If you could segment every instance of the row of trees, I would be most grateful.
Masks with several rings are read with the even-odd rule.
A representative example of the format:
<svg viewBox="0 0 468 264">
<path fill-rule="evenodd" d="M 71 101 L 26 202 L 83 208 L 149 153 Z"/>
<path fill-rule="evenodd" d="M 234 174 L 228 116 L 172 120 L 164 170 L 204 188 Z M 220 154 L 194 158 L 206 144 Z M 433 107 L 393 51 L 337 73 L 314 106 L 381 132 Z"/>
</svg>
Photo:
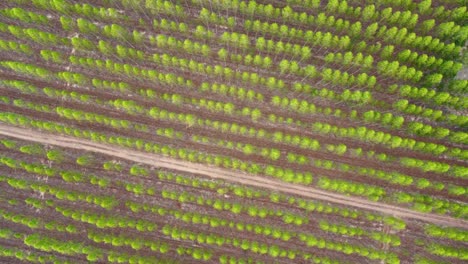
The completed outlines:
<svg viewBox="0 0 468 264">
<path fill-rule="evenodd" d="M 220 94 L 224 96 L 235 97 L 240 100 L 245 100 L 253 102 L 262 102 L 264 98 L 263 94 L 254 90 L 232 85 L 227 85 L 223 83 L 212 83 L 204 82 L 200 85 L 199 90 L 201 92 L 211 92 L 216 94 Z"/>
<path fill-rule="evenodd" d="M 35 234 L 28 235 L 24 237 L 24 244 L 42 251 L 49 252 L 55 252 L 66 255 L 72 256 L 81 255 L 81 254 L 85 255 L 88 261 L 97 261 L 103 258 L 103 254 L 102 249 L 77 242 L 70 240 L 65 241 L 56 239 L 52 237 L 42 235 L 38 233 L 33 233 Z"/>
<path fill-rule="evenodd" d="M 337 206 L 325 204 L 321 202 L 312 200 L 298 199 L 292 197 L 288 197 L 286 203 L 293 204 L 299 208 L 303 209 L 307 212 L 316 212 L 320 213 L 333 215 L 335 217 L 337 216 L 352 219 L 356 219 L 360 218 L 364 220 L 371 221 L 381 221 L 377 219 L 373 213 L 367 212 L 366 213 Z M 280 200 L 273 195 L 270 195 L 270 200 L 273 202 L 279 202 Z M 372 217 L 364 217 L 367 215 Z"/>
<path fill-rule="evenodd" d="M 468 251 L 465 247 L 460 248 L 436 243 L 427 243 L 425 247 L 426 251 L 427 251 L 432 254 L 444 257 L 453 258 L 458 259 L 464 261 L 468 260 Z"/>
<path fill-rule="evenodd" d="M 186 52 L 190 54 L 197 54 L 202 55 L 206 57 L 210 56 L 211 52 L 211 47 L 206 44 L 201 44 L 203 43 L 193 41 L 189 39 L 180 40 L 170 36 L 169 37 L 163 34 L 158 34 L 156 37 L 152 36 L 149 37 L 150 43 L 156 46 L 161 49 L 172 49 Z"/>
<path fill-rule="evenodd" d="M 1 156 L 0 161 L 0 162 L 9 167 L 15 169 L 22 169 L 28 171 L 26 172 L 37 174 L 46 177 L 53 177 L 57 175 L 57 170 L 51 168 L 46 165 L 36 163 L 32 163 L 22 162 L 23 161 L 13 159 L 5 156 Z"/>
<path fill-rule="evenodd" d="M 97 7 L 84 2 L 83 4 L 77 3 L 74 4 L 63 1 L 51 1 L 37 0 L 32 2 L 33 5 L 38 8 L 49 11 L 53 10 L 57 12 L 68 16 L 76 14 L 77 15 L 81 15 L 93 19 L 98 18 L 104 20 L 108 20 L 113 21 L 115 20 L 120 21 L 124 21 L 129 20 L 127 16 L 118 12 L 116 9 L 112 8 L 102 7 Z"/>
<path fill-rule="evenodd" d="M 30 145 L 24 145 L 20 147 L 19 148 L 18 150 L 23 153 L 30 155 L 34 155 L 41 156 L 45 155 L 46 152 L 43 146 L 38 144 L 32 144 Z"/>
<path fill-rule="evenodd" d="M 70 58 L 70 62 L 82 66 L 106 71 L 112 74 L 123 75 L 127 78 L 131 79 L 142 78 L 152 81 L 160 82 L 172 86 L 178 85 L 191 87 L 193 85 L 192 81 L 176 75 L 172 73 L 161 73 L 155 70 L 143 68 L 127 64 L 117 63 L 111 60 L 102 60 L 72 56 Z M 57 77 L 71 83 L 76 83 L 80 85 L 88 84 L 92 84 L 92 79 L 80 73 L 62 72 L 57 73 Z"/>
<path fill-rule="evenodd" d="M 217 51 L 218 58 L 222 61 L 226 62 L 230 60 L 230 62 L 236 63 L 243 64 L 247 66 L 251 66 L 253 65 L 259 68 L 267 69 L 271 69 L 273 65 L 273 63 L 272 59 L 268 56 L 263 56 L 259 54 L 252 55 L 250 54 L 242 55 L 238 53 L 233 53 L 224 48 L 222 48 Z"/>
<path fill-rule="evenodd" d="M 404 123 L 405 121 L 404 116 L 394 115 L 391 112 L 383 113 L 373 110 L 369 110 L 356 116 L 360 119 L 370 123 L 380 123 L 386 127 L 389 127 L 395 129 L 400 129 Z"/>
<path fill-rule="evenodd" d="M 75 21 L 73 18 L 65 16 L 60 17 L 60 22 L 63 29 L 68 32 L 73 32 L 77 31 L 82 34 L 88 35 L 93 39 L 99 36 L 103 35 L 108 38 L 117 40 L 117 41 L 139 45 L 143 43 L 147 39 L 141 31 L 134 30 L 132 31 L 121 25 L 112 23 L 113 24 L 105 24 L 101 26 L 91 21 L 84 18 L 77 18 Z M 89 39 L 81 38 L 75 35 L 71 40 L 75 39 L 76 47 L 82 47 L 88 50 L 96 50 L 96 45 L 92 43 Z M 105 46 L 106 42 L 104 40 L 103 43 L 98 46 L 106 52 Z M 83 45 L 79 45 L 80 42 Z"/>
<path fill-rule="evenodd" d="M 227 17 L 221 16 L 203 7 L 200 11 L 198 18 L 206 25 L 209 26 L 215 24 L 225 26 L 232 30 L 236 25 L 236 18 L 231 16 Z"/>
<path fill-rule="evenodd" d="M 18 148 L 16 144 L 17 143 L 16 141 L 12 141 L 5 139 L 1 140 L 0 141 L 3 145 L 9 149 L 16 149 L 20 151 L 29 155 L 38 155 L 47 157 L 48 159 L 57 163 L 61 163 L 65 158 L 66 157 L 65 153 L 58 149 L 52 149 L 47 151 L 44 147 L 45 146 L 37 145 L 25 145 Z"/>
<path fill-rule="evenodd" d="M 406 99 L 399 99 L 401 100 L 395 101 L 392 105 L 393 109 L 407 114 L 416 115 L 428 118 L 435 121 L 440 121 L 440 120 L 443 116 L 443 112 L 439 110 L 434 110 L 430 108 L 423 108 L 423 106 L 412 104 Z"/>
<path fill-rule="evenodd" d="M 11 258 L 15 258 L 19 260 L 20 261 L 26 261 L 36 263 L 53 263 L 58 261 L 58 257 L 51 255 L 45 255 L 33 253 L 28 250 L 22 250 L 16 247 L 14 248 L 0 246 L 0 255 L 1 257 L 5 257 L 6 259 Z"/>
<path fill-rule="evenodd" d="M 211 144 L 230 149 L 235 149 L 243 152 L 246 156 L 254 154 L 263 156 L 263 157 L 274 161 L 278 160 L 281 156 L 281 151 L 277 149 L 273 148 L 264 148 L 252 145 L 248 143 L 247 144 L 236 142 L 223 140 L 219 140 L 212 138 L 205 137 L 197 135 L 193 135 L 192 140 L 206 144 Z"/>
<path fill-rule="evenodd" d="M 77 3 L 73 4 L 65 2 L 60 2 L 63 8 L 58 8 L 57 11 L 63 10 L 64 9 L 68 9 L 69 12 L 60 12 L 66 15 L 71 14 L 69 13 L 84 16 L 88 18 L 93 19 L 99 18 L 101 20 L 114 22 L 125 21 L 129 20 L 128 16 L 117 11 L 117 9 L 109 7 L 98 7 L 91 5 L 88 3 L 82 3 L 84 4 Z"/>
<path fill-rule="evenodd" d="M 355 54 L 353 52 L 349 51 L 348 52 L 342 53 L 335 53 L 331 52 L 327 54 L 324 58 L 325 61 L 329 63 L 338 63 L 342 64 L 346 66 L 355 66 L 362 67 L 365 69 L 371 69 L 373 65 L 374 61 L 373 55 L 369 55 L 365 56 L 360 52 L 359 52 Z"/>
<path fill-rule="evenodd" d="M 394 61 L 390 62 L 386 60 L 382 60 L 377 63 L 377 72 L 384 76 L 391 77 L 397 80 L 402 79 L 406 81 L 418 82 L 423 76 L 423 72 L 419 71 L 412 67 L 409 68 L 405 65 L 400 66 L 399 61 Z M 436 85 L 439 83 L 431 83 L 431 85 Z"/>
<path fill-rule="evenodd" d="M 130 129 L 135 127 L 133 123 L 127 120 L 117 119 L 110 118 L 104 115 L 95 114 L 91 112 L 86 112 L 74 109 L 62 107 L 56 107 L 55 111 L 59 116 L 74 120 L 81 121 L 86 121 L 92 123 L 96 123 L 105 125 L 110 126 L 117 129 Z"/>
<path fill-rule="evenodd" d="M 190 247 L 178 246 L 176 250 L 177 254 L 181 256 L 185 255 L 189 255 L 190 256 L 194 259 L 200 261 L 207 261 L 211 259 L 213 254 L 211 250 L 207 249 L 197 248 Z"/>
<path fill-rule="evenodd" d="M 131 228 L 141 232 L 152 232 L 157 229 L 157 225 L 152 222 L 146 220 L 140 219 L 136 220 L 136 219 L 124 216 L 107 214 L 101 214 L 79 210 L 74 210 L 69 208 L 59 207 L 55 207 L 56 211 L 60 213 L 67 218 L 71 218 L 76 221 L 88 223 L 97 227 L 101 229 L 108 228 Z"/>
<path fill-rule="evenodd" d="M 332 89 L 323 88 L 319 89 L 318 88 L 314 88 L 308 84 L 298 82 L 294 82 L 292 85 L 293 90 L 297 92 L 308 93 L 315 97 L 319 97 L 323 100 L 324 99 L 334 101 L 346 101 L 352 103 L 356 103 L 360 104 L 365 103 L 372 103 L 372 94 L 370 91 L 366 91 L 362 92 L 361 90 L 356 90 L 352 91 L 349 89 L 345 89 L 340 93 Z M 325 73 L 328 79 L 333 77 L 328 75 L 333 74 L 333 71 L 328 71 L 328 69 Z M 336 72 L 340 75 L 342 73 Z"/>
<path fill-rule="evenodd" d="M 30 228 L 30 229 L 34 229 L 43 228 L 44 224 L 44 222 L 39 218 L 31 216 L 29 216 L 21 214 L 17 214 L 1 209 L 0 210 L 0 217 L 7 221 L 8 221 L 26 226 Z"/>
<path fill-rule="evenodd" d="M 457 241 L 466 242 L 468 239 L 468 233 L 467 231 L 452 227 L 443 227 L 431 224 L 427 224 L 424 228 L 425 234 L 432 237 L 438 237 L 445 238 Z"/>
<path fill-rule="evenodd" d="M 31 40 L 42 45 L 60 45 L 65 44 L 66 46 L 69 42 L 69 39 L 60 37 L 55 34 L 48 32 L 43 31 L 33 28 L 24 28 L 17 26 L 11 25 L 7 25 L 6 30 L 2 29 L 3 32 L 8 32 L 20 39 Z"/>
<path fill-rule="evenodd" d="M 43 105 L 27 101 L 20 99 L 16 99 L 12 101 L 13 105 L 20 107 L 25 108 L 36 111 L 49 113 L 52 111 L 50 107 L 47 105 Z"/>
<path fill-rule="evenodd" d="M 336 224 L 330 223 L 329 222 L 325 220 L 321 220 L 320 222 L 319 220 L 319 225 L 320 229 L 326 232 L 328 232 L 337 233 L 341 235 L 352 236 L 362 236 L 366 233 L 362 228 L 345 225 Z"/>
<path fill-rule="evenodd" d="M 167 262 L 167 260 L 152 256 L 145 256 L 137 255 L 133 254 L 123 253 L 120 251 L 108 251 L 107 257 L 107 261 L 111 263 L 162 263 L 160 264 Z"/>
<path fill-rule="evenodd" d="M 357 75 L 351 74 L 336 69 L 334 70 L 330 68 L 323 68 L 321 75 L 323 81 L 331 83 L 335 85 L 340 85 L 346 87 L 351 87 L 355 85 L 372 89 L 376 86 L 377 80 L 375 76 L 370 76 L 365 73 L 361 73 Z M 368 91 L 365 92 L 369 93 Z"/>
<path fill-rule="evenodd" d="M 33 55 L 34 52 L 30 46 L 26 44 L 22 44 L 15 41 L 9 41 L 0 39 L 0 50 L 11 52 L 21 53 L 29 56 Z"/>
<path fill-rule="evenodd" d="M 164 14 L 182 18 L 185 17 L 188 12 L 181 5 L 173 3 L 169 1 L 163 0 L 152 0 L 146 1 L 142 0 L 138 0 L 134 3 L 126 4 L 133 8 L 135 5 L 140 7 L 140 8 L 144 7 L 145 8 L 152 14 L 157 16 L 161 14 Z M 127 3 L 130 3 L 128 2 L 124 1 Z"/>
<path fill-rule="evenodd" d="M 310 47 L 299 45 L 297 44 L 285 43 L 281 41 L 274 41 L 270 39 L 268 40 L 262 37 L 256 38 L 255 46 L 257 50 L 263 52 L 267 52 L 277 54 L 283 54 L 291 56 L 296 59 L 307 60 L 312 56 L 312 52 Z"/>
<path fill-rule="evenodd" d="M 366 231 L 361 228 L 340 224 L 336 224 L 330 223 L 325 220 L 319 221 L 319 226 L 322 231 L 335 233 L 346 236 L 366 236 L 376 241 L 391 245 L 392 246 L 399 246 L 401 243 L 399 236 L 392 234 L 385 234 L 381 232 L 370 232 Z"/>
<path fill-rule="evenodd" d="M 230 264 L 234 263 L 238 264 L 243 263 L 253 263 L 255 262 L 254 258 L 250 257 L 245 258 L 236 256 L 226 255 L 225 256 L 224 254 L 220 256 L 218 260 L 220 264 Z M 325 263 L 327 262 L 322 262 Z"/>
<path fill-rule="evenodd" d="M 47 25 L 49 24 L 49 20 L 46 15 L 38 14 L 38 13 L 25 10 L 19 7 L 15 7 L 15 8 L 6 9 L 2 9 L 0 13 L 4 16 L 7 17 L 17 20 L 20 20 L 21 22 L 34 24 Z"/>
<path fill-rule="evenodd" d="M 466 107 L 467 103 L 465 99 L 455 95 L 453 95 L 447 92 L 439 92 L 434 89 L 428 89 L 424 87 L 415 87 L 408 85 L 402 85 L 398 87 L 398 91 L 400 95 L 407 98 L 420 99 L 432 104 L 436 106 L 440 106 L 445 105 L 453 107 L 459 109 Z"/>
<path fill-rule="evenodd" d="M 213 31 L 209 29 L 209 25 L 207 23 L 207 28 L 201 25 L 197 25 L 193 27 L 189 24 L 184 23 L 179 20 L 173 21 L 163 18 L 159 20 L 155 19 L 153 21 L 153 28 L 166 31 L 169 33 L 176 32 L 180 33 L 189 37 L 194 37 L 199 40 L 203 42 L 212 41 L 216 35 Z M 235 22 L 232 17 L 228 18 L 227 20 L 223 17 L 219 17 L 213 13 L 211 13 L 208 18 L 204 13 L 203 18 L 199 16 L 203 23 L 206 19 L 211 20 L 215 20 L 220 23 L 222 23 L 226 26 L 230 27 L 235 24 Z M 185 39 L 188 41 L 190 39 Z"/>
<path fill-rule="evenodd" d="M 437 73 L 442 73 L 444 76 L 451 77 L 455 76 L 460 69 L 462 68 L 462 64 L 459 62 L 455 62 L 451 60 L 445 60 L 424 54 L 419 55 L 417 52 L 408 49 L 404 49 L 406 50 L 401 51 L 396 55 L 400 63 L 403 63 L 417 67 L 422 70 L 429 70 L 433 71 Z"/>
<path fill-rule="evenodd" d="M 250 45 L 251 45 L 249 37 L 245 34 L 233 32 L 224 32 L 219 38 L 221 42 L 229 47 L 233 47 L 235 50 L 240 49 L 244 51 L 250 49 Z"/>
<path fill-rule="evenodd" d="M 318 180 L 317 186 L 322 189 L 342 193 L 362 196 L 366 196 L 368 199 L 376 201 L 381 199 L 386 193 L 383 188 L 372 185 L 357 183 L 345 180 L 337 179 L 330 179 L 324 176 L 320 176 Z"/>
<path fill-rule="evenodd" d="M 251 241 L 246 239 L 232 238 L 227 238 L 221 235 L 214 234 L 196 233 L 189 230 L 184 229 L 170 226 L 171 225 L 165 225 L 162 229 L 163 235 L 169 236 L 173 239 L 177 239 L 188 240 L 196 242 L 200 244 L 206 244 L 211 245 L 215 244 L 219 246 L 228 245 L 232 245 L 233 247 L 240 248 L 243 250 L 248 250 L 254 253 L 264 254 L 268 254 L 272 257 L 285 257 L 287 256 L 291 259 L 295 259 L 296 255 L 295 252 L 287 253 L 292 250 L 283 249 L 275 245 L 269 245 L 255 241 Z M 286 256 L 279 256 L 284 250 L 286 253 Z"/>
<path fill-rule="evenodd" d="M 326 9 L 327 13 L 332 14 L 336 12 L 344 16 L 352 16 L 355 18 L 359 18 L 365 22 L 380 21 L 385 22 L 389 24 L 394 24 L 403 27 L 414 28 L 418 21 L 418 14 L 413 14 L 411 11 L 407 10 L 403 12 L 397 11 L 393 12 L 391 7 L 386 8 L 380 11 L 376 9 L 374 4 L 362 6 L 355 7 L 349 6 L 347 1 L 332 0 L 327 3 Z"/>
<path fill-rule="evenodd" d="M 435 127 L 419 122 L 408 122 L 407 127 L 409 132 L 416 135 L 423 136 L 434 136 L 435 138 L 442 139 L 447 137 L 452 132 L 448 129 L 443 127 Z"/>
<path fill-rule="evenodd" d="M 382 144 L 391 148 L 402 148 L 419 151 L 425 153 L 429 153 L 437 155 L 448 152 L 452 153 L 454 155 L 463 155 L 462 152 L 458 154 L 457 148 L 450 149 L 444 145 L 432 143 L 428 143 L 423 141 L 417 141 L 411 138 L 404 138 L 380 131 L 373 130 L 363 126 L 359 127 L 338 128 L 337 126 L 333 126 L 326 123 L 314 122 L 311 126 L 315 132 L 322 134 L 335 134 L 339 136 L 375 143 Z"/>
<path fill-rule="evenodd" d="M 137 237 L 132 237 L 120 234 L 121 235 L 117 235 L 90 230 L 87 233 L 87 238 L 97 243 L 102 243 L 111 245 L 114 247 L 128 246 L 137 251 L 146 248 L 150 249 L 151 251 L 158 252 L 164 254 L 170 251 L 170 247 L 167 243 L 160 241 L 155 241 Z"/>
<path fill-rule="evenodd" d="M 356 254 L 367 258 L 373 260 L 379 259 L 384 260 L 389 263 L 400 263 L 398 258 L 396 254 L 391 252 L 387 252 L 380 250 L 376 250 L 368 247 L 339 242 L 336 242 L 317 237 L 310 234 L 300 234 L 299 239 L 309 247 L 313 247 L 321 249 L 326 249 L 341 252 L 348 255 L 352 254 Z"/>
<path fill-rule="evenodd" d="M 25 94 L 39 94 L 39 88 L 29 83 L 24 81 L 14 80 L 2 80 L 0 83 L 5 89 L 8 88 L 16 89 L 20 91 Z"/>
<path fill-rule="evenodd" d="M 96 102 L 96 100 L 94 97 L 87 94 L 80 93 L 73 91 L 62 90 L 48 87 L 39 88 L 27 82 L 23 81 L 13 80 L 2 82 L 9 88 L 18 90 L 25 94 L 38 94 L 42 93 L 49 97 L 57 99 L 58 98 L 62 99 L 71 100 L 83 103 Z"/>
<path fill-rule="evenodd" d="M 394 198 L 393 199 L 399 203 L 404 203 L 412 205 L 412 208 L 418 211 L 425 212 L 434 212 L 440 214 L 447 214 L 451 215 L 455 217 L 460 217 L 466 214 L 467 207 L 463 204 L 457 201 L 442 199 L 433 197 L 429 195 L 423 194 L 414 193 L 410 195 L 406 193 L 398 192 L 393 193 Z M 424 184 L 424 180 L 422 180 L 420 188 Z"/>
<path fill-rule="evenodd" d="M 28 64 L 12 61 L 2 61 L 0 64 L 2 66 L 10 69 L 21 74 L 30 75 L 41 78 L 42 79 L 49 79 L 53 78 L 53 73 L 43 68 L 35 66 L 35 65 Z"/>
<path fill-rule="evenodd" d="M 336 49 L 340 50 L 349 48 L 351 42 L 349 36 L 341 36 L 335 35 L 330 32 L 313 31 L 309 30 L 305 31 L 301 29 L 290 27 L 284 24 L 280 25 L 276 23 L 263 22 L 259 20 L 245 20 L 244 25 L 244 29 L 248 32 L 252 31 L 264 37 L 268 34 L 281 38 L 279 40 L 286 39 L 290 40 L 295 39 L 303 41 L 309 45 L 324 47 L 328 49 Z M 337 23 L 338 30 L 346 24 Z"/>
<path fill-rule="evenodd" d="M 400 159 L 400 163 L 404 164 L 407 167 L 412 167 L 421 168 L 422 170 L 427 172 L 430 171 L 441 173 L 448 172 L 446 171 L 450 170 L 450 166 L 449 164 L 431 161 L 424 161 L 412 158 L 404 157 Z"/>
<path fill-rule="evenodd" d="M 182 22 L 177 22 L 163 18 L 161 19 L 154 19 L 153 22 L 153 28 L 156 30 L 162 30 L 170 32 L 179 32 L 185 34 L 189 33 L 190 29 L 190 28 L 186 23 Z"/>
</svg>

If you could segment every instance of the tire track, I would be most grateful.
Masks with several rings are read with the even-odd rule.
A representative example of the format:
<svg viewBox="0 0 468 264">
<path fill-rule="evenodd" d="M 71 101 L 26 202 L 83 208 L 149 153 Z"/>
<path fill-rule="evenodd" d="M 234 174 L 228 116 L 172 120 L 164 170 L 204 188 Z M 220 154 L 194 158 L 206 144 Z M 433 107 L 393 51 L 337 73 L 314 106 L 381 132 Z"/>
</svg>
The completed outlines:
<svg viewBox="0 0 468 264">
<path fill-rule="evenodd" d="M 153 166 L 177 170 L 184 172 L 205 175 L 213 178 L 222 179 L 231 182 L 269 189 L 282 192 L 353 207 L 380 212 L 386 214 L 407 219 L 413 219 L 441 225 L 468 229 L 468 222 L 464 220 L 442 215 L 427 213 L 423 213 L 400 207 L 366 200 L 361 198 L 342 195 L 321 190 L 311 187 L 282 182 L 275 179 L 252 175 L 211 166 L 183 161 L 161 156 L 108 145 L 71 137 L 41 132 L 33 130 L 0 124 L 0 134 L 20 139 L 69 148 L 90 151 L 120 158 Z"/>
</svg>

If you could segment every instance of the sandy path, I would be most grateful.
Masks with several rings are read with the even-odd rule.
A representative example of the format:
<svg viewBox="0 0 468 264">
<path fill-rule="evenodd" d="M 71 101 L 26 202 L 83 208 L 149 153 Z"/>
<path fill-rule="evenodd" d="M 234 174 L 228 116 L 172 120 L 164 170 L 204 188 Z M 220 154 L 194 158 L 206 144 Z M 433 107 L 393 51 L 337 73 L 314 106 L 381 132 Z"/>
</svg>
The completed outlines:
<svg viewBox="0 0 468 264">
<path fill-rule="evenodd" d="M 437 224 L 468 229 L 468 222 L 464 220 L 436 214 L 422 213 L 408 209 L 376 202 L 369 201 L 361 198 L 354 197 L 350 197 L 317 189 L 310 187 L 287 183 L 271 178 L 262 177 L 216 167 L 193 163 L 174 159 L 161 156 L 108 145 L 72 137 L 55 135 L 33 130 L 21 128 L 0 124 L 0 134 L 20 139 L 38 142 L 52 145 L 89 151 L 100 153 L 157 167 L 161 167 L 178 170 L 184 172 L 201 174 L 214 178 L 223 179 L 231 182 L 270 189 L 286 193 L 295 194 L 310 198 L 368 210 L 371 210 L 407 219 L 414 219 Z"/>
</svg>

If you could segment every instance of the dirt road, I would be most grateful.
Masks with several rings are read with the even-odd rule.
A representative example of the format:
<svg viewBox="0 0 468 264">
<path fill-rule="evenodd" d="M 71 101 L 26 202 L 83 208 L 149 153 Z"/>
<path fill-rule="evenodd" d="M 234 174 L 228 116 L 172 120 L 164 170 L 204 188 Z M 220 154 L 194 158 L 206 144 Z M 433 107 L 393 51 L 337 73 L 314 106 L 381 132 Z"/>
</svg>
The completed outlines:
<svg viewBox="0 0 468 264">
<path fill-rule="evenodd" d="M 91 141 L 66 136 L 62 136 L 21 128 L 0 124 L 0 135 L 4 135 L 26 140 L 64 147 L 77 149 L 95 152 L 113 156 L 124 159 L 155 166 L 178 170 L 184 172 L 201 174 L 214 178 L 222 179 L 231 182 L 270 189 L 286 193 L 295 194 L 310 198 L 363 209 L 371 210 L 407 219 L 415 219 L 437 224 L 468 229 L 468 222 L 463 220 L 441 215 L 422 213 L 408 209 L 376 202 L 369 201 L 361 198 L 347 196 L 324 191 L 310 187 L 287 183 L 273 179 L 224 169 L 216 167 L 182 161 L 161 156 L 103 144 L 95 143 Z"/>
</svg>

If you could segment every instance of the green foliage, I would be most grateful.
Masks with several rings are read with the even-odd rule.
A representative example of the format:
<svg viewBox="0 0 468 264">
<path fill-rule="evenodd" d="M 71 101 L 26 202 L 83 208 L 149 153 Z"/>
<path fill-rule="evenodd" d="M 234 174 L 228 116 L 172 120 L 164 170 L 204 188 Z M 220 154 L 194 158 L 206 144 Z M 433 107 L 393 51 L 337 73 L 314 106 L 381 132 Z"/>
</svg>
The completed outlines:
<svg viewBox="0 0 468 264">
<path fill-rule="evenodd" d="M 55 252 L 67 255 L 74 255 L 83 254 L 88 257 L 94 255 L 102 257 L 102 250 L 89 246 L 85 246 L 84 244 L 72 241 L 60 241 L 53 238 L 45 237 L 38 234 L 33 234 L 24 237 L 24 243 L 29 246 L 43 251 L 50 252 Z"/>
<path fill-rule="evenodd" d="M 82 155 L 76 159 L 76 163 L 81 166 L 83 166 L 85 167 L 93 165 L 95 162 L 94 157 L 91 155 Z"/>
<path fill-rule="evenodd" d="M 425 226 L 425 234 L 434 237 L 441 237 L 446 238 L 457 241 L 462 241 L 466 242 L 468 239 L 468 233 L 465 231 L 460 229 L 447 227 L 443 227 L 431 224 L 429 224 Z"/>
<path fill-rule="evenodd" d="M 10 41 L 0 40 L 0 50 L 7 51 L 11 51 L 28 55 L 32 55 L 33 54 L 33 50 L 32 49 L 29 45 L 15 42 L 14 41 Z"/>
<path fill-rule="evenodd" d="M 444 245 L 436 243 L 431 243 L 426 245 L 426 250 L 432 254 L 440 256 L 448 257 L 463 260 L 467 260 L 468 258 L 468 251 L 464 248 L 458 248 Z"/>
<path fill-rule="evenodd" d="M 44 15 L 39 14 L 34 12 L 27 11 L 21 8 L 16 7 L 14 8 L 1 10 L 2 15 L 13 19 L 17 19 L 23 22 L 28 23 L 47 25 L 49 23 L 49 19 Z"/>
<path fill-rule="evenodd" d="M 385 194 L 385 190 L 382 188 L 370 185 L 357 183 L 352 182 L 343 180 L 335 179 L 330 179 L 326 177 L 321 177 L 317 183 L 319 188 L 327 190 L 336 191 L 342 193 L 348 193 L 356 195 L 366 196 L 370 199 L 374 200 L 378 200 Z"/>
<path fill-rule="evenodd" d="M 43 156 L 45 153 L 44 149 L 41 145 L 37 144 L 34 144 L 30 145 L 25 145 L 20 147 L 19 150 L 24 153 L 30 155 L 34 155 Z"/>
<path fill-rule="evenodd" d="M 1 138 L 0 143 L 4 145 L 4 147 L 8 148 L 9 149 L 15 149 L 17 148 L 16 143 L 17 145 L 17 142 L 12 140 L 6 139 L 2 139 Z"/>
<path fill-rule="evenodd" d="M 52 161 L 59 163 L 63 162 L 65 159 L 65 154 L 60 150 L 56 149 L 52 149 L 52 150 L 47 151 L 47 158 Z"/>
</svg>

